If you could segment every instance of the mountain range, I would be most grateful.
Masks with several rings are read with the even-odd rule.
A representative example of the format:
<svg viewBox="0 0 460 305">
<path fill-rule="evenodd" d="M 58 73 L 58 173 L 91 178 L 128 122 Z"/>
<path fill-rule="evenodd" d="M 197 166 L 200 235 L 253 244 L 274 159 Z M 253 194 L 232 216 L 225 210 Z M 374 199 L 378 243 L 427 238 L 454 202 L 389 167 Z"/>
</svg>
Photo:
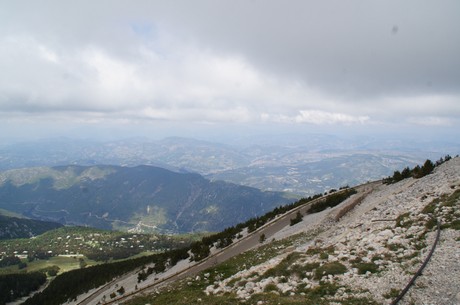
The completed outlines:
<svg viewBox="0 0 460 305">
<path fill-rule="evenodd" d="M 213 248 L 208 258 L 195 264 L 185 261 L 138 282 L 137 274 L 129 274 L 120 280 L 110 284 L 92 294 L 84 304 L 95 304 L 108 300 L 112 303 L 132 305 L 143 304 L 258 304 L 317 304 L 326 305 L 345 304 L 350 305 L 373 304 L 438 304 L 443 305 L 460 304 L 460 293 L 456 279 L 460 278 L 460 266 L 458 258 L 458 243 L 460 239 L 460 158 L 456 157 L 438 166 L 432 173 L 420 178 L 410 177 L 396 183 L 386 184 L 379 181 L 355 187 L 358 193 L 334 207 L 315 213 L 309 213 L 308 203 L 282 215 L 256 230 L 235 240 L 232 245 L 224 249 Z M 300 221 L 295 223 L 287 221 L 300 213 Z M 74 304 L 79 304 L 88 295 L 82 295 Z M 116 289 L 123 286 L 123 294 Z"/>
<path fill-rule="evenodd" d="M 217 231 L 262 214 L 278 206 L 288 203 L 291 199 L 279 192 L 264 192 L 254 188 L 221 181 L 210 181 L 196 173 L 179 173 L 152 166 L 123 167 L 119 166 L 60 166 L 58 167 L 38 167 L 10 170 L 0 173 L 0 208 L 36 219 L 58 222 L 67 225 L 79 225 L 105 229 L 118 229 L 136 232 L 148 232 L 179 233 L 209 231 Z"/>
<path fill-rule="evenodd" d="M 37 220 L 12 217 L 0 215 L 0 240 L 4 239 L 8 239 L 27 238 L 34 237 L 43 233 L 50 230 L 58 228 L 64 225 L 54 222 L 50 222 Z"/>
<path fill-rule="evenodd" d="M 447 152 L 455 155 L 460 151 L 460 147 L 447 141 L 432 142 L 428 143 L 418 139 L 395 140 L 385 140 L 368 137 L 341 137 L 319 134 L 307 134 L 305 135 L 276 135 L 252 137 L 243 137 L 222 143 L 185 138 L 172 137 L 160 140 L 138 139 L 113 140 L 109 141 L 59 138 L 15 143 L 0 143 L 0 170 L 44 166 L 62 166 L 71 165 L 92 166 L 102 164 L 125 166 L 152 165 L 178 172 L 198 173 L 211 180 L 222 180 L 265 190 L 289 192 L 304 196 L 308 196 L 345 185 L 352 185 L 385 177 L 406 166 L 413 166 L 422 162 L 427 158 L 436 160 Z"/>
</svg>

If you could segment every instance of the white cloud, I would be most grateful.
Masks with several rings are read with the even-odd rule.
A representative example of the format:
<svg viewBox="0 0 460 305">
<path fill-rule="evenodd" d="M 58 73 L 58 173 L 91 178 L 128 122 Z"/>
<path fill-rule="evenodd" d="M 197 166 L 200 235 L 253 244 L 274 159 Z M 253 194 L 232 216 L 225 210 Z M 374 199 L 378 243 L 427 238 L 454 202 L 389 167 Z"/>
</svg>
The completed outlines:
<svg viewBox="0 0 460 305">
<path fill-rule="evenodd" d="M 361 124 L 367 122 L 370 118 L 367 116 L 354 116 L 341 113 L 333 113 L 321 111 L 313 110 L 301 110 L 299 115 L 294 118 L 297 123 L 302 123 L 325 124 L 352 124 L 359 123 Z"/>
<path fill-rule="evenodd" d="M 59 63 L 59 59 L 57 54 L 52 50 L 43 45 L 39 45 L 38 48 L 38 50 L 42 58 L 52 63 L 56 63 L 55 64 Z"/>
<path fill-rule="evenodd" d="M 436 126 L 455 125 L 460 114 L 458 55 L 459 46 L 455 30 L 459 20 L 452 10 L 433 3 L 434 10 L 424 6 L 419 9 L 432 18 L 400 9 L 393 15 L 392 5 L 400 7 L 401 2 L 393 1 L 385 7 L 372 3 L 365 4 L 369 14 L 357 14 L 355 1 L 345 5 L 339 1 L 340 10 L 330 11 L 328 5 L 306 1 L 294 1 L 290 6 L 281 1 L 269 1 L 264 4 L 244 1 L 228 2 L 201 1 L 192 4 L 186 1 L 170 4 L 139 0 L 136 5 L 92 3 L 83 1 L 74 4 L 46 1 L 25 10 L 18 4 L 6 5 L 0 12 L 0 113 L 1 117 L 63 118 L 79 122 L 136 121 L 154 120 L 186 122 L 280 123 L 326 125 L 353 125 L 392 122 Z M 396 24 L 399 30 L 396 35 L 391 32 Z M 452 2 L 451 8 L 459 7 Z"/>
<path fill-rule="evenodd" d="M 421 125 L 424 126 L 452 126 L 453 124 L 453 120 L 449 118 L 428 116 L 429 117 L 409 117 L 407 121 L 411 124 Z"/>
<path fill-rule="evenodd" d="M 271 121 L 287 123 L 296 123 L 301 124 L 305 123 L 319 125 L 327 125 L 342 124 L 346 125 L 357 124 L 363 124 L 369 122 L 370 118 L 367 116 L 354 116 L 342 113 L 329 112 L 318 110 L 300 110 L 298 114 L 294 116 L 280 115 L 271 115 L 267 113 L 263 113 L 260 118 L 265 121 Z"/>
</svg>

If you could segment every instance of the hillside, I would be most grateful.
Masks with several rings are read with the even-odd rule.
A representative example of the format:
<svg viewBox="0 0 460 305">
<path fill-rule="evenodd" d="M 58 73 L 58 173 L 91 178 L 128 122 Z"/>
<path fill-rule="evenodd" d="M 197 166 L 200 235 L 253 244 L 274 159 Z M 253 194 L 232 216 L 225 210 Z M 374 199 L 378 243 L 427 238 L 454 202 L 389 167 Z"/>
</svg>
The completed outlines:
<svg viewBox="0 0 460 305">
<path fill-rule="evenodd" d="M 53 222 L 49 222 L 36 220 L 11 217 L 0 215 L 0 240 L 5 239 L 28 238 L 36 236 L 41 234 L 47 231 L 62 227 L 62 224 L 57 223 Z"/>
<path fill-rule="evenodd" d="M 239 247 L 235 245 L 208 259 L 211 267 L 197 274 L 189 273 L 185 279 L 176 281 L 165 286 L 160 282 L 150 288 L 150 294 L 124 303 L 129 305 L 152 304 L 237 304 L 390 304 L 399 294 L 419 269 L 436 243 L 436 247 L 424 270 L 399 304 L 460 304 L 460 293 L 457 280 L 460 276 L 459 250 L 460 234 L 460 158 L 457 157 L 437 167 L 433 173 L 419 179 L 409 178 L 394 184 L 387 185 L 376 183 L 362 186 L 358 193 L 336 207 L 321 212 L 303 216 L 302 221 L 292 226 L 287 225 L 273 232 L 270 227 L 262 228 L 253 234 L 253 238 L 265 237 L 253 249 L 240 254 L 236 253 L 222 263 L 213 265 L 228 253 L 229 255 Z M 157 274 L 154 278 L 162 278 L 180 270 L 176 267 L 164 274 Z M 135 285 L 125 281 L 126 293 L 132 293 Z M 437 243 L 437 222 L 440 226 L 440 237 Z M 152 277 L 149 284 L 156 282 Z M 273 221 L 278 223 L 282 218 Z"/>
<path fill-rule="evenodd" d="M 210 231 L 218 231 L 261 214 L 289 201 L 282 193 L 272 192 L 265 192 L 252 188 L 219 181 L 210 181 L 197 174 L 171 172 L 165 169 L 149 166 L 126 167 L 112 166 L 63 166 L 50 168 L 45 167 L 11 170 L 0 173 L 0 207 L 32 218 L 55 221 L 63 224 L 92 226 L 97 228 L 129 230 L 135 232 L 157 231 L 171 233 Z"/>
<path fill-rule="evenodd" d="M 333 209 L 324 216 L 323 220 L 313 225 L 299 224 L 271 237 L 276 239 L 297 234 L 319 232 L 311 240 L 303 241 L 299 236 L 293 250 L 274 257 L 270 260 L 243 270 L 205 289 L 208 295 L 221 295 L 226 292 L 234 293 L 238 299 L 254 298 L 257 294 L 259 299 L 270 298 L 273 290 L 276 296 L 285 296 L 294 303 L 300 301 L 303 296 L 308 296 L 323 290 L 324 303 L 342 302 L 356 298 L 362 298 L 361 302 L 374 302 L 378 304 L 389 304 L 405 286 L 420 266 L 435 242 L 437 220 L 441 226 L 441 239 L 432 258 L 423 274 L 405 297 L 403 304 L 458 304 L 460 293 L 454 279 L 460 278 L 459 246 L 460 236 L 460 159 L 456 158 L 446 164 L 442 165 L 432 174 L 417 180 L 410 178 L 393 185 L 382 185 L 363 198 L 355 198 L 358 202 L 349 201 L 348 205 L 360 204 L 342 217 L 347 209 L 343 206 Z M 243 278 L 247 283 L 241 285 Z"/>
</svg>

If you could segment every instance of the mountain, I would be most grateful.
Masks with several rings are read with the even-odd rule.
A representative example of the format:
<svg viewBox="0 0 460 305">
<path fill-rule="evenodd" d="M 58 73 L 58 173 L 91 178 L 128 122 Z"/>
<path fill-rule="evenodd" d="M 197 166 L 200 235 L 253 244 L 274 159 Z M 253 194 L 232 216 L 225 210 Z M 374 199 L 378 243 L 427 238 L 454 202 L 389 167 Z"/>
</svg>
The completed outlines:
<svg viewBox="0 0 460 305">
<path fill-rule="evenodd" d="M 267 243 L 257 250 L 258 257 L 266 257 L 205 288 L 206 293 L 217 297 L 235 293 L 238 299 L 260 300 L 294 304 L 302 299 L 321 304 L 387 304 L 396 298 L 421 266 L 436 243 L 437 230 L 436 225 L 440 221 L 440 240 L 426 268 L 404 298 L 404 304 L 459 304 L 460 294 L 452 279 L 460 277 L 460 264 L 457 257 L 460 225 L 460 159 L 456 158 L 436 168 L 434 173 L 418 180 L 410 178 L 398 183 L 370 188 L 364 193 L 323 214 L 321 218 L 305 216 L 302 222 L 294 226 L 286 228 L 267 238 L 278 240 L 285 238 L 283 253 L 269 254 L 279 243 Z"/>
<path fill-rule="evenodd" d="M 401 304 L 460 304 L 460 294 L 456 279 L 460 278 L 460 266 L 458 254 L 458 243 L 460 239 L 460 158 L 456 157 L 438 166 L 432 173 L 418 179 L 408 178 L 393 184 L 384 184 L 378 181 L 355 187 L 358 192 L 336 206 L 317 213 L 311 213 L 311 207 L 334 196 L 334 193 L 308 202 L 274 218 L 265 225 L 251 232 L 244 230 L 242 236 L 234 237 L 232 246 L 221 249 L 217 243 L 212 248 L 208 257 L 197 263 L 191 262 L 188 258 L 166 270 L 156 271 L 151 277 L 143 269 L 136 274 L 130 274 L 91 295 L 87 304 L 96 304 L 106 300 L 129 305 L 140 304 L 248 304 L 346 304 L 350 305 L 367 304 L 396 304 L 398 299 L 402 298 Z M 295 224 L 291 220 L 300 214 L 300 221 Z M 77 299 L 76 304 L 89 295 L 85 295 Z"/>
<path fill-rule="evenodd" d="M 150 166 L 124 167 L 116 166 L 61 166 L 51 168 L 47 167 L 29 168 L 10 170 L 0 173 L 0 208 L 22 214 L 31 218 L 55 221 L 63 224 L 84 225 L 107 229 L 119 229 L 139 231 L 156 231 L 178 233 L 204 231 L 218 231 L 261 214 L 289 201 L 281 192 L 263 192 L 257 189 L 219 181 L 210 181 L 197 174 L 189 173 L 177 173 L 161 168 Z"/>
<path fill-rule="evenodd" d="M 173 137 L 160 140 L 132 139 L 106 141 L 80 140 L 61 138 L 15 143 L 0 143 L 0 170 L 44 166 L 61 166 L 70 165 L 93 166 L 99 164 L 122 166 L 152 165 L 178 172 L 191 172 L 198 173 L 211 180 L 222 180 L 270 191 L 287 191 L 303 196 L 311 195 L 348 184 L 352 185 L 388 176 L 395 170 L 423 162 L 426 158 L 437 159 L 446 153 L 457 154 L 460 150 L 460 145 L 446 141 L 429 142 L 413 139 L 395 141 L 369 137 L 341 137 L 318 134 L 307 134 L 303 135 L 275 135 L 237 138 L 226 144 L 186 138 Z"/>
<path fill-rule="evenodd" d="M 11 217 L 0 215 L 0 240 L 5 239 L 30 238 L 39 235 L 43 233 L 63 226 L 64 225 L 54 222 L 42 221 L 38 220 L 19 218 L 15 217 Z"/>
</svg>

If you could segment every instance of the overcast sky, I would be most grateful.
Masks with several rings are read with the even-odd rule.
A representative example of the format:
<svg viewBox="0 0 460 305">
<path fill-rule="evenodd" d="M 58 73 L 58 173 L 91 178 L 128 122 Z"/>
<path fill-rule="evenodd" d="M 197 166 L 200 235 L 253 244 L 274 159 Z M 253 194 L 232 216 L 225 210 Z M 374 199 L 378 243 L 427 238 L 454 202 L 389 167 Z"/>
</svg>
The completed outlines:
<svg viewBox="0 0 460 305">
<path fill-rule="evenodd" d="M 0 1 L 0 118 L 3 135 L 18 132 L 35 133 L 45 126 L 46 132 L 63 132 L 77 126 L 95 130 L 108 126 L 122 126 L 134 133 L 136 129 L 163 130 L 168 126 L 180 132 L 186 126 L 201 126 L 200 130 L 252 126 L 265 126 L 306 130 L 397 130 L 402 129 L 439 131 L 460 130 L 460 1 L 399 1 L 342 1 L 272 0 L 148 1 Z"/>
</svg>

